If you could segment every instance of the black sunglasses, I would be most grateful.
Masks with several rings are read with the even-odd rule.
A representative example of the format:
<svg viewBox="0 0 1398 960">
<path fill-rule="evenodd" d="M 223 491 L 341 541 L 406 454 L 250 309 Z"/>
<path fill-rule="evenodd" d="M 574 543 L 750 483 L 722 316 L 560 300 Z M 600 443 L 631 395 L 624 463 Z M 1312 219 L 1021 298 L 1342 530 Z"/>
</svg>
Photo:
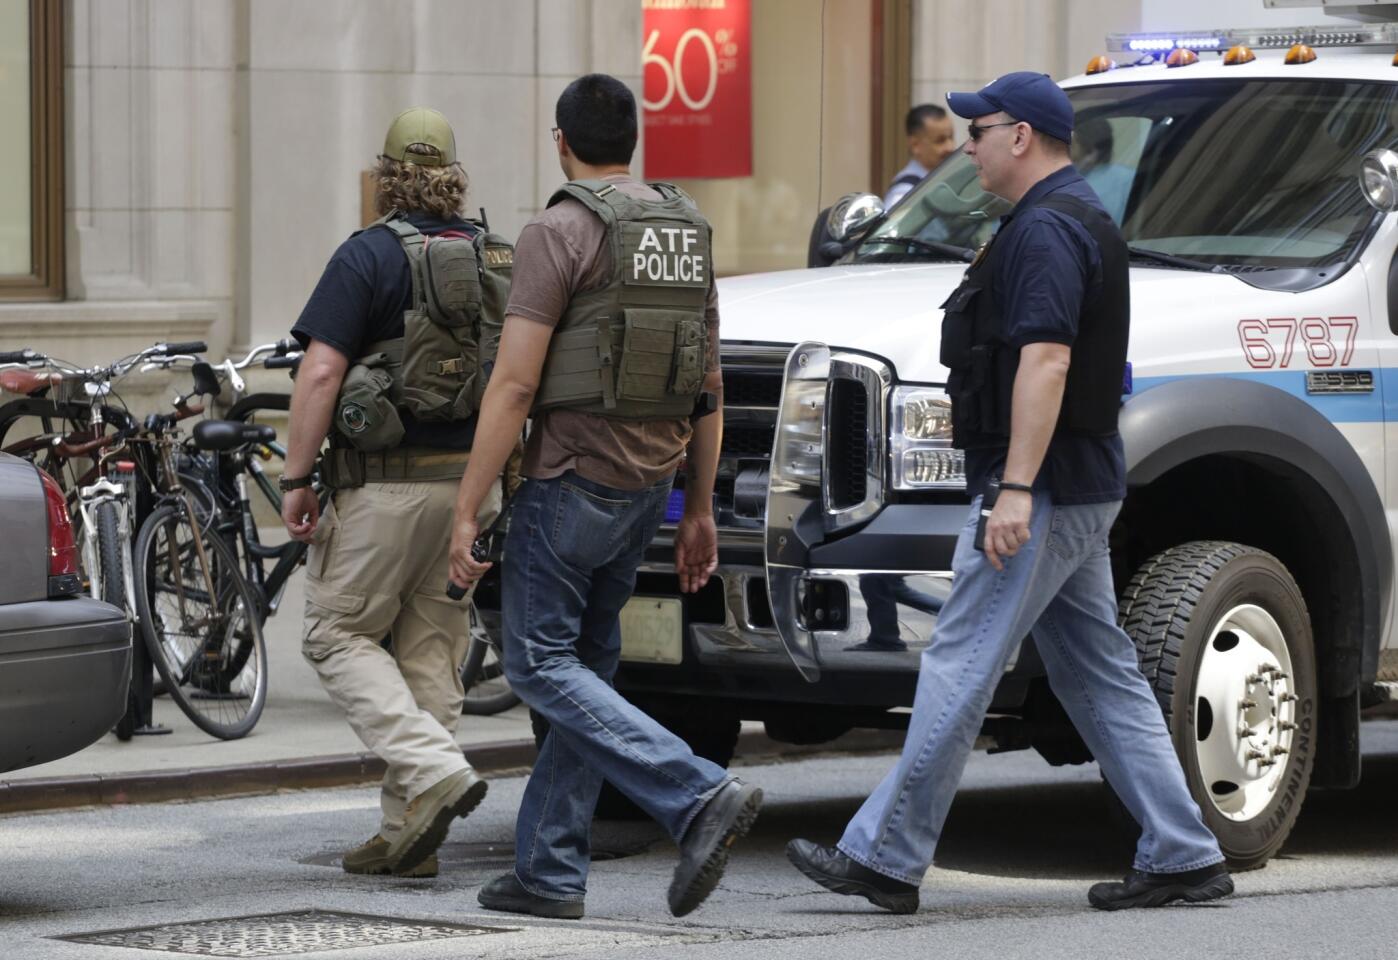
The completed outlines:
<svg viewBox="0 0 1398 960">
<path fill-rule="evenodd" d="M 1022 121 L 1012 120 L 1011 121 L 1001 122 L 984 125 L 977 125 L 974 121 L 968 125 L 968 133 L 972 141 L 979 141 L 986 131 L 996 127 L 1016 125 Z"/>
</svg>

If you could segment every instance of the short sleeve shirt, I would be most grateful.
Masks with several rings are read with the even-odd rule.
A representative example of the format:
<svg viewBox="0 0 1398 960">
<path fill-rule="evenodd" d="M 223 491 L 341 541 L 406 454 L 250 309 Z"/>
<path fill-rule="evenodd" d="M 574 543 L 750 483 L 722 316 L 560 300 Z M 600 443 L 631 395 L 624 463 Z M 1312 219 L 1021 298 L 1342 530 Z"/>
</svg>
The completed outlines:
<svg viewBox="0 0 1398 960">
<path fill-rule="evenodd" d="M 540 411 L 533 419 L 521 470 L 526 477 L 550 479 L 571 470 L 596 483 L 622 490 L 640 490 L 654 485 L 675 472 L 693 432 L 688 419 L 636 421 L 608 418 L 563 408 Z M 554 204 L 524 227 L 516 246 L 508 314 L 556 327 L 574 295 L 607 285 L 612 275 L 612 259 L 603 221 L 579 201 L 569 198 Z M 719 370 L 719 325 L 716 288 L 711 284 L 705 315 L 708 335 L 707 372 Z M 661 200 L 660 194 L 641 181 L 622 175 L 603 178 L 626 194 L 643 199 Z"/>
<path fill-rule="evenodd" d="M 355 234 L 339 245 L 291 332 L 304 349 L 314 339 L 333 347 L 352 361 L 366 354 L 368 345 L 404 336 L 403 314 L 411 306 L 412 292 L 409 262 L 394 231 L 378 226 Z M 400 410 L 405 429 L 404 444 L 446 449 L 469 449 L 474 438 L 475 418 L 459 422 L 423 422 Z M 408 215 L 407 220 L 425 234 L 434 235 L 449 229 L 474 234 L 477 228 L 463 221 L 446 221 L 424 215 Z"/>
<path fill-rule="evenodd" d="M 1084 300 L 1100 287 L 1102 263 L 1097 243 L 1081 223 L 1064 212 L 1033 205 L 1048 195 L 1061 192 L 1102 210 L 1102 202 L 1083 178 L 1070 165 L 1037 182 L 998 226 L 1003 231 L 1011 220 L 1017 221 L 1015 229 L 1004 236 L 1005 247 L 997 251 L 993 288 L 1003 322 L 1005 339 L 1016 349 L 1035 343 L 1058 343 L 1072 347 L 1078 335 L 1078 324 Z M 1103 438 L 1054 433 L 1034 486 L 1047 489 L 1056 503 L 1067 505 L 1106 502 L 1124 499 L 1126 491 L 1124 451 L 1119 433 Z M 1003 473 L 1008 447 L 967 451 L 968 490 L 981 492 L 989 478 Z"/>
</svg>

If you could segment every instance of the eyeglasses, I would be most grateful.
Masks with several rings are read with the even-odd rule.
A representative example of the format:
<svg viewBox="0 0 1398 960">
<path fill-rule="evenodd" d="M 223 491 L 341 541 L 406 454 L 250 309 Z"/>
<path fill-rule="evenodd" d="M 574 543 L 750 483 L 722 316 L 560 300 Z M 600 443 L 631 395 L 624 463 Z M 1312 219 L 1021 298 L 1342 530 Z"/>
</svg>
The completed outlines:
<svg viewBox="0 0 1398 960">
<path fill-rule="evenodd" d="M 977 125 L 974 121 L 968 125 L 968 132 L 971 140 L 978 142 L 986 131 L 995 127 L 1008 126 L 1016 125 L 1022 121 L 1012 120 L 1010 121 L 981 125 Z"/>
<path fill-rule="evenodd" d="M 551 136 L 554 142 L 558 143 L 561 131 L 560 127 L 555 126 L 550 128 Z"/>
</svg>

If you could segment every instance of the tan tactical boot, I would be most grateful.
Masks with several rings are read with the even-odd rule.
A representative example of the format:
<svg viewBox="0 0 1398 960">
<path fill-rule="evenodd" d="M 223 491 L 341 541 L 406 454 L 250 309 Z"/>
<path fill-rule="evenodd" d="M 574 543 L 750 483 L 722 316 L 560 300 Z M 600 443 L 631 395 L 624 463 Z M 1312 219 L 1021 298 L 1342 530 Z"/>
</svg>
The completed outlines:
<svg viewBox="0 0 1398 960">
<path fill-rule="evenodd" d="M 404 816 L 404 825 L 398 837 L 388 846 L 387 857 L 397 873 L 410 870 L 432 855 L 446 838 L 453 818 L 468 816 L 487 793 L 488 784 L 468 768 L 449 775 L 409 801 Z"/>
<path fill-rule="evenodd" d="M 347 873 L 370 875 L 391 875 L 409 878 L 427 878 L 436 877 L 438 873 L 438 860 L 435 854 L 429 856 L 416 866 L 404 871 L 393 871 L 388 855 L 389 842 L 380 835 L 376 835 L 364 844 L 346 853 L 342 861 L 343 868 Z"/>
</svg>

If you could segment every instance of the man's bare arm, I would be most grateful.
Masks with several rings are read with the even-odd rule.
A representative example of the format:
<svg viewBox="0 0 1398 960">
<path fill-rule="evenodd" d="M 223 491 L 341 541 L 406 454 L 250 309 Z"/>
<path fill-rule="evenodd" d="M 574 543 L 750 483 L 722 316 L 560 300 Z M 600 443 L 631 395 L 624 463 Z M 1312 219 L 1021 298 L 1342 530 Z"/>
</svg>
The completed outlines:
<svg viewBox="0 0 1398 960">
<path fill-rule="evenodd" d="M 469 460 L 457 496 L 452 544 L 452 577 L 462 587 L 482 575 L 490 566 L 478 564 L 470 558 L 470 547 L 478 534 L 477 515 L 479 508 L 508 459 L 530 413 L 554 330 L 551 326 L 516 315 L 508 315 L 505 321 L 496 362 L 478 414 L 476 432 Z"/>
<path fill-rule="evenodd" d="M 1010 444 L 1003 480 L 1028 485 L 1034 483 L 1058 421 L 1071 355 L 1070 347 L 1062 344 L 1045 342 L 1029 344 L 1022 348 L 1013 390 Z"/>
<path fill-rule="evenodd" d="M 293 478 L 305 477 L 311 473 L 317 456 L 329 430 L 338 394 L 349 364 L 348 358 L 333 347 L 313 339 L 304 355 L 294 382 L 290 407 L 287 455 L 284 464 L 284 475 Z M 282 506 L 282 517 L 289 534 L 295 539 L 305 541 L 310 539 L 319 522 L 319 503 L 314 491 L 307 486 L 284 494 Z"/>
<path fill-rule="evenodd" d="M 1022 349 L 1013 388 L 1010 441 L 1003 481 L 1031 486 L 1037 476 L 1058 421 L 1071 355 L 1069 346 L 1045 342 L 1026 345 Z M 985 552 L 987 560 L 997 570 L 1003 569 L 1002 557 L 1013 556 L 1029 538 L 1033 496 L 1022 491 L 1002 490 L 986 525 Z"/>
</svg>

